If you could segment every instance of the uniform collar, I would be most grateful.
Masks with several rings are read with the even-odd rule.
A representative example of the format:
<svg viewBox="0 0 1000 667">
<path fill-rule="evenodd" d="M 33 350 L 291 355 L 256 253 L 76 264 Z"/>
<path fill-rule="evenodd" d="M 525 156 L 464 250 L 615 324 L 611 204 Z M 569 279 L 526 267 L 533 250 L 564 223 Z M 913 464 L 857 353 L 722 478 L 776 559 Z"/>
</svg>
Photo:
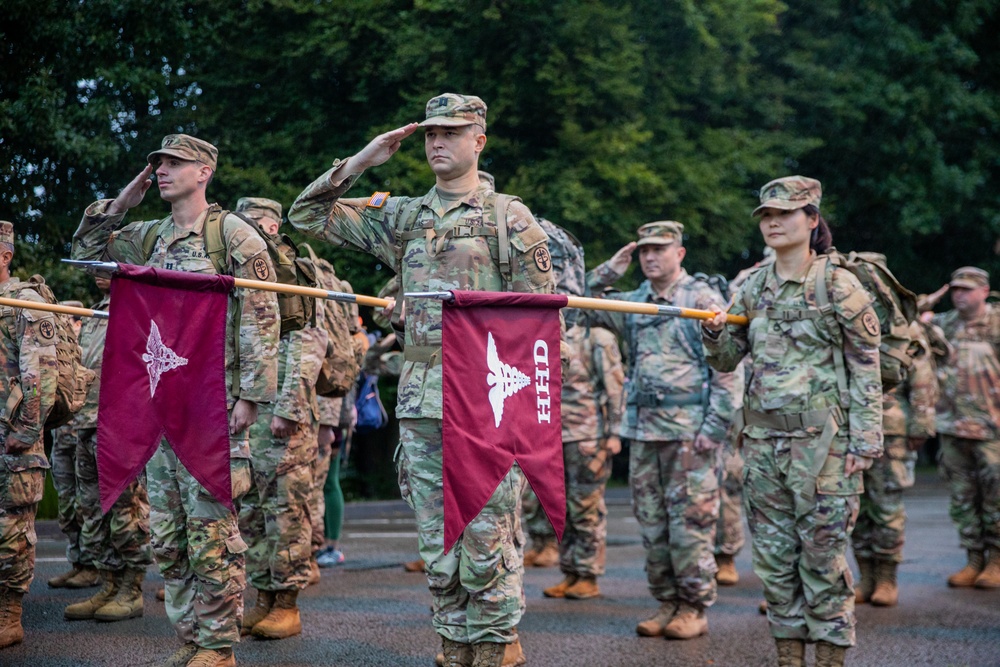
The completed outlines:
<svg viewBox="0 0 1000 667">
<path fill-rule="evenodd" d="M 476 189 L 468 193 L 460 199 L 451 203 L 450 207 L 446 209 L 443 202 L 439 196 L 438 191 L 436 186 L 431 188 L 429 192 L 425 194 L 422 200 L 422 205 L 439 212 L 443 215 L 463 204 L 471 208 L 480 208 L 484 207 L 486 195 L 490 190 L 486 185 L 480 184 Z"/>
<path fill-rule="evenodd" d="M 682 266 L 677 276 L 673 282 L 669 284 L 663 296 L 658 295 L 650 280 L 645 281 L 647 288 L 647 301 L 656 301 L 660 300 L 668 302 L 672 302 L 679 286 L 685 283 L 689 277 L 685 269 Z"/>
</svg>

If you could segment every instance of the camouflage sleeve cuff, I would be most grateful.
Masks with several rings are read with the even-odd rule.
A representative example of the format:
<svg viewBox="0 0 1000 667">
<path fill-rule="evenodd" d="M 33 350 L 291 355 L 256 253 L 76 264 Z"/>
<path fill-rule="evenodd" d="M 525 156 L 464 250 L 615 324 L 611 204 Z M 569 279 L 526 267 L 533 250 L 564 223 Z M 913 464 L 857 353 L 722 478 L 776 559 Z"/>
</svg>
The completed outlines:
<svg viewBox="0 0 1000 667">
<path fill-rule="evenodd" d="M 883 447 L 881 442 L 874 443 L 852 440 L 848 448 L 848 453 L 858 456 L 872 458 L 880 458 L 883 454 Z"/>
<path fill-rule="evenodd" d="M 703 343 L 706 348 L 712 350 L 717 350 L 722 348 L 725 344 L 729 342 L 730 338 L 728 327 L 723 327 L 723 329 L 717 332 L 711 331 L 703 327 L 701 329 Z"/>
<path fill-rule="evenodd" d="M 612 285 L 622 278 L 623 274 L 619 273 L 610 266 L 610 262 L 605 262 L 595 268 L 586 274 L 587 286 L 594 292 L 601 290 Z"/>
</svg>

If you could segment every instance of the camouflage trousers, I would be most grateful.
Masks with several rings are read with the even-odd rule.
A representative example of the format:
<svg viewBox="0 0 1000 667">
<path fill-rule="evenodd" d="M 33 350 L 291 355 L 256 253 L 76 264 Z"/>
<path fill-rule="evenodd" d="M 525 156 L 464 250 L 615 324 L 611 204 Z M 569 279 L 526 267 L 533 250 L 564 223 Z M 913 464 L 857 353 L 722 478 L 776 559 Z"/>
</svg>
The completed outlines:
<svg viewBox="0 0 1000 667">
<path fill-rule="evenodd" d="M 326 507 L 324 489 L 331 465 L 332 449 L 328 446 L 319 448 L 318 455 L 312 463 L 313 485 L 310 495 L 309 504 L 309 513 L 311 525 L 311 553 L 313 557 L 325 546 L 325 519 Z M 339 448 L 336 453 L 339 457 Z"/>
<path fill-rule="evenodd" d="M 722 453 L 722 477 L 719 521 L 717 525 L 715 549 L 715 554 L 734 556 L 740 552 L 745 543 L 743 523 L 743 459 L 739 451 L 727 444 Z"/>
<path fill-rule="evenodd" d="M 846 557 L 848 542 L 858 513 L 859 501 L 857 494 L 838 495 L 816 492 L 813 504 L 803 512 L 804 503 L 796 497 L 806 482 L 796 477 L 792 468 L 793 450 L 797 448 L 815 448 L 815 442 L 807 438 L 745 439 L 743 447 L 745 504 L 752 540 L 752 557 L 754 571 L 762 581 L 771 633 L 775 638 L 799 639 L 811 642 L 823 641 L 842 646 L 855 646 L 855 623 L 853 578 Z"/>
<path fill-rule="evenodd" d="M 11 470 L 6 457 L 0 454 L 0 585 L 26 595 L 34 575 L 36 534 L 35 529 L 35 516 L 44 491 L 45 468 L 30 468 L 23 470 Z"/>
<path fill-rule="evenodd" d="M 244 556 L 247 547 L 240 535 L 237 516 L 208 493 L 181 464 L 167 442 L 163 440 L 146 467 L 152 541 L 158 568 L 165 581 L 166 614 L 181 640 L 212 649 L 227 648 L 238 642 L 243 613 L 243 590 L 246 586 Z M 235 505 L 251 486 L 249 460 L 233 458 L 231 462 L 232 495 Z"/>
<path fill-rule="evenodd" d="M 69 563 L 90 566 L 94 566 L 94 554 L 81 552 L 80 537 L 82 522 L 81 509 L 77 500 L 78 490 L 75 461 L 78 440 L 76 431 L 68 424 L 53 431 L 53 443 L 50 457 L 52 481 L 57 494 L 58 520 L 59 528 L 67 538 L 66 556 Z"/>
<path fill-rule="evenodd" d="M 716 566 L 713 554 L 716 526 L 719 516 L 719 455 L 717 451 L 701 453 L 694 451 L 691 441 L 631 441 L 629 473 L 634 515 L 638 522 L 646 553 L 646 573 L 651 595 L 660 602 L 682 600 L 700 607 L 710 607 L 717 598 Z"/>
<path fill-rule="evenodd" d="M 522 526 L 526 531 L 533 548 L 539 549 L 548 542 L 555 542 L 556 538 L 554 529 L 544 511 L 537 496 L 529 484 L 525 484 L 521 494 L 521 508 L 520 513 Z"/>
<path fill-rule="evenodd" d="M 611 455 L 605 450 L 600 449 L 597 440 L 584 441 L 563 444 L 566 491 L 567 515 L 563 538 L 560 544 L 560 568 L 563 573 L 581 576 L 599 576 L 604 574 L 607 536 L 607 510 L 605 502 L 605 488 L 611 473 Z M 599 456 L 605 458 L 595 474 L 590 467 L 600 461 Z"/>
<path fill-rule="evenodd" d="M 76 456 L 76 474 L 78 485 L 78 497 L 82 524 L 80 532 L 80 545 L 82 553 L 88 554 L 93 566 L 103 570 L 120 570 L 125 567 L 144 571 L 153 561 L 150 539 L 150 514 L 149 501 L 146 489 L 138 480 L 133 480 L 125 489 L 107 514 L 102 514 L 98 476 L 96 442 L 97 429 L 81 429 L 79 434 Z"/>
<path fill-rule="evenodd" d="M 950 515 L 959 532 L 961 546 L 968 551 L 1000 550 L 1000 441 L 983 441 L 963 439 L 941 434 L 940 467 L 950 486 Z"/>
<path fill-rule="evenodd" d="M 239 519 L 240 531 L 248 546 L 246 557 L 247 576 L 253 588 L 270 591 L 304 589 L 308 583 L 312 550 L 312 526 L 309 506 L 314 486 L 312 465 L 316 458 L 318 425 L 314 423 L 298 423 L 298 430 L 288 438 L 275 438 L 270 431 L 272 412 L 262 407 L 258 419 L 250 431 L 250 448 L 252 460 L 253 484 L 243 500 Z"/>
<path fill-rule="evenodd" d="M 909 451 L 906 437 L 885 435 L 884 440 L 884 455 L 874 461 L 872 467 L 863 472 L 864 492 L 860 499 L 860 509 L 852 537 L 852 546 L 857 559 L 873 559 L 902 563 L 902 551 L 905 539 L 906 514 L 903 501 L 903 490 L 913 486 L 917 453 Z"/>
<path fill-rule="evenodd" d="M 437 419 L 400 419 L 399 487 L 403 498 L 415 512 L 420 554 L 425 563 L 432 600 L 433 627 L 438 634 L 451 640 L 466 643 L 488 642 L 511 643 L 516 637 L 516 629 L 521 617 L 522 575 L 515 539 L 517 527 L 516 513 L 522 481 L 520 470 L 515 466 L 500 484 L 479 515 L 471 521 L 450 551 L 444 553 L 444 532 L 442 450 L 442 421 Z"/>
</svg>

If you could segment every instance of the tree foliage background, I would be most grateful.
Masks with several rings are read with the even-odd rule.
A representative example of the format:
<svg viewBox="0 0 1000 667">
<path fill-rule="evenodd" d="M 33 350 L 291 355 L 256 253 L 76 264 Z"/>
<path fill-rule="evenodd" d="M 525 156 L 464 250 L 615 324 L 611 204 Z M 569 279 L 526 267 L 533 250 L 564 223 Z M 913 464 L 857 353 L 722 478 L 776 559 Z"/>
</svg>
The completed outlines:
<svg viewBox="0 0 1000 667">
<path fill-rule="evenodd" d="M 489 104 L 489 145 L 481 165 L 496 175 L 499 189 L 519 195 L 533 210 L 569 228 L 583 241 L 591 265 L 606 258 L 648 220 L 671 218 L 687 225 L 690 268 L 731 274 L 756 260 L 763 246 L 750 216 L 757 188 L 771 178 L 796 172 L 814 176 L 825 184 L 824 213 L 833 225 L 839 248 L 884 251 L 896 273 L 918 292 L 940 285 L 953 268 L 969 263 L 999 269 L 995 246 L 1000 230 L 1000 2 L 985 0 L 817 0 L 782 3 L 775 0 L 641 0 L 626 2 L 527 0 L 248 0 L 233 3 L 130 0 L 2 0 L 0 75 L 0 215 L 17 223 L 19 271 L 46 273 L 62 297 L 85 297 L 88 280 L 58 266 L 83 209 L 96 198 L 114 195 L 138 172 L 163 135 L 183 130 L 219 145 L 220 167 L 209 196 L 229 206 L 244 195 L 270 196 L 287 204 L 336 157 L 347 157 L 377 133 L 422 117 L 424 101 L 443 90 L 476 93 Z M 363 176 L 353 195 L 380 189 L 419 195 L 433 182 L 419 138 L 412 138 L 391 162 Z M 363 255 L 320 248 L 361 291 L 373 292 L 390 274 Z M 166 210 L 153 191 L 133 217 L 161 217 Z"/>
<path fill-rule="evenodd" d="M 496 175 L 499 190 L 519 195 L 533 211 L 569 228 L 583 241 L 590 267 L 605 259 L 649 220 L 674 219 L 686 224 L 689 269 L 732 274 L 758 260 L 764 244 L 751 217 L 758 188 L 774 177 L 797 173 L 818 177 L 824 184 L 823 208 L 839 248 L 884 252 L 897 276 L 918 293 L 933 290 L 958 266 L 976 264 L 1000 276 L 1000 0 L 336 0 L 84 0 L 0 0 L 0 218 L 14 221 L 18 235 L 15 269 L 20 276 L 43 273 L 61 298 L 94 298 L 88 276 L 60 265 L 85 206 L 98 198 L 112 197 L 140 171 L 164 134 L 193 133 L 219 146 L 221 163 L 208 195 L 229 208 L 242 196 L 268 196 L 286 205 L 336 157 L 347 157 L 377 134 L 422 117 L 426 99 L 445 91 L 479 94 L 489 105 L 489 141 L 480 166 Z M 433 182 L 419 137 L 411 138 L 390 162 L 362 176 L 351 195 L 386 189 L 396 194 L 422 194 Z M 314 244 L 361 293 L 374 293 L 391 274 L 368 256 Z M 160 218 L 168 211 L 153 189 L 129 219 Z"/>
</svg>

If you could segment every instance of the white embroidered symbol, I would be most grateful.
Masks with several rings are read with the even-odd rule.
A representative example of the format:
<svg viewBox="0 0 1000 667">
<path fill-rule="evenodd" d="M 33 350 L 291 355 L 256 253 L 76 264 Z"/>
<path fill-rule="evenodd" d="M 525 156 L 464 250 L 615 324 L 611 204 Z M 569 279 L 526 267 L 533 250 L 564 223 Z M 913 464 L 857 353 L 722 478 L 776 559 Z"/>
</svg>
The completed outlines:
<svg viewBox="0 0 1000 667">
<path fill-rule="evenodd" d="M 159 330 L 155 322 L 151 320 L 151 329 L 146 345 L 146 351 L 141 358 L 146 362 L 150 380 L 151 397 L 155 394 L 161 375 L 166 372 L 188 364 L 188 359 L 179 356 L 163 344 Z"/>
<path fill-rule="evenodd" d="M 505 400 L 531 383 L 529 377 L 516 368 L 500 361 L 492 334 L 488 332 L 487 363 L 490 371 L 487 376 L 487 381 L 491 388 L 488 395 L 493 410 L 495 421 L 495 427 L 499 427 L 503 414 Z"/>
</svg>

